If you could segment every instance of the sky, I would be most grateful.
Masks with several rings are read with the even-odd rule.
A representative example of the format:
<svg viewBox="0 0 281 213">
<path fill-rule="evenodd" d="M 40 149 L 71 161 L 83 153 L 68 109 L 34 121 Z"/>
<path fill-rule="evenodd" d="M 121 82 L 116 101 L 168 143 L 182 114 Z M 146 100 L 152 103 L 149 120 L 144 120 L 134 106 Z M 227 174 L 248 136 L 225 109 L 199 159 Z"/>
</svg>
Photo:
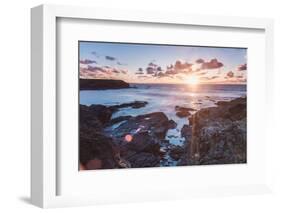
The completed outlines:
<svg viewBox="0 0 281 213">
<path fill-rule="evenodd" d="M 216 47 L 190 46 L 176 45 L 142 44 L 102 42 L 88 42 L 80 41 L 79 46 L 80 78 L 105 79 L 120 79 L 130 83 L 167 83 L 190 84 L 209 83 L 232 84 L 245 84 L 247 77 L 247 48 Z"/>
</svg>

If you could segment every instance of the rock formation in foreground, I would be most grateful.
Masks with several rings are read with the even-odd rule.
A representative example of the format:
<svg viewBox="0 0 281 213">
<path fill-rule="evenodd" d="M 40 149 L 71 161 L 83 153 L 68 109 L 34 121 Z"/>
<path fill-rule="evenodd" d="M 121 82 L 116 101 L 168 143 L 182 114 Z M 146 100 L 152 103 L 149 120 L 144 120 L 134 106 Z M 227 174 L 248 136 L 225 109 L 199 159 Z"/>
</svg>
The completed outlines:
<svg viewBox="0 0 281 213">
<path fill-rule="evenodd" d="M 120 80 L 106 79 L 80 79 L 80 90 L 98 90 L 113 89 L 117 89 L 130 88 L 130 85 L 124 81 Z"/>
<path fill-rule="evenodd" d="M 164 142 L 167 131 L 171 128 L 175 128 L 176 125 L 174 121 L 168 119 L 166 115 L 161 112 L 157 112 L 136 116 L 123 116 L 111 119 L 112 114 L 121 108 L 128 107 L 137 108 L 144 107 L 148 102 L 144 102 L 136 101 L 134 102 L 111 106 L 97 105 L 85 106 L 80 104 L 80 140 L 79 151 L 81 168 L 86 169 L 100 169 L 123 168 L 133 168 L 152 167 L 159 166 L 161 158 L 163 154 L 160 150 L 161 144 Z M 117 124 L 118 126 L 112 129 L 112 126 Z"/>
<path fill-rule="evenodd" d="M 213 107 L 202 109 L 197 112 L 189 118 L 190 125 L 186 125 L 182 128 L 181 132 L 186 141 L 185 147 L 185 151 L 178 164 L 179 165 L 196 165 L 219 164 L 246 163 L 246 108 L 246 98 L 238 98 L 228 102 L 221 101 L 217 103 L 218 107 Z"/>
<path fill-rule="evenodd" d="M 137 116 L 125 115 L 118 117 L 112 118 L 112 114 L 123 108 L 141 108 L 146 106 L 148 102 L 137 101 L 111 106 L 97 105 L 85 106 L 80 104 L 80 145 L 79 149 L 80 161 L 80 167 L 83 169 L 101 169 L 124 168 L 137 168 L 165 166 L 163 159 L 167 156 L 176 161 L 178 165 L 196 165 L 219 164 L 246 163 L 246 98 L 240 98 L 227 102 L 221 101 L 217 103 L 217 107 L 211 107 L 200 110 L 193 114 L 186 115 L 190 109 L 182 108 L 177 107 L 177 111 L 182 112 L 182 117 L 189 116 L 189 125 L 184 125 L 180 132 L 185 139 L 185 146 L 178 146 L 170 144 L 166 138 L 167 130 L 176 128 L 177 124 L 171 120 L 162 112 L 156 112 Z"/>
</svg>

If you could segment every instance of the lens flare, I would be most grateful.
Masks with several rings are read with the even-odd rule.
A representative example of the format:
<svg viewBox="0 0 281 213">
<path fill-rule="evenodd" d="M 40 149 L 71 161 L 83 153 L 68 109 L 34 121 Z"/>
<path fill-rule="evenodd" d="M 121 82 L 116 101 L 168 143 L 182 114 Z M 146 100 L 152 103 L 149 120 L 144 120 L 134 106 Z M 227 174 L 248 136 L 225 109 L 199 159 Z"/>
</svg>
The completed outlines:
<svg viewBox="0 0 281 213">
<path fill-rule="evenodd" d="M 124 139 L 125 139 L 125 141 L 129 143 L 130 142 L 133 140 L 133 136 L 129 134 L 127 134 Z"/>
</svg>

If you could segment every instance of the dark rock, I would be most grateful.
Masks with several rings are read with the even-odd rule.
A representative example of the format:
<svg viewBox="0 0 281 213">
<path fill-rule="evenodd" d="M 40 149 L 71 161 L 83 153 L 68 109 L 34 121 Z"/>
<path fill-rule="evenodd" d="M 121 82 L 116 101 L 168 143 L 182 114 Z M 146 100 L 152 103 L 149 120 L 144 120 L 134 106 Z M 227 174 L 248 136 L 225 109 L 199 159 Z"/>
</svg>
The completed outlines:
<svg viewBox="0 0 281 213">
<path fill-rule="evenodd" d="M 183 138 L 184 136 L 186 140 L 190 139 L 192 135 L 192 127 L 190 125 L 186 125 L 186 124 L 182 127 L 181 131 L 181 135 Z"/>
<path fill-rule="evenodd" d="M 121 157 L 125 159 L 130 163 L 132 167 L 145 167 L 159 165 L 162 153 L 160 149 L 161 145 L 165 139 L 166 134 L 169 129 L 175 126 L 175 123 L 167 118 L 165 114 L 161 112 L 152 113 L 129 118 L 129 119 L 113 130 L 110 134 L 115 142 L 115 143 L 119 145 L 121 149 Z M 136 156 L 141 157 L 137 160 Z M 145 160 L 144 157 L 149 157 Z M 128 137 L 131 140 L 127 140 Z M 140 165 L 143 163 L 143 166 Z"/>
<path fill-rule="evenodd" d="M 115 105 L 108 107 L 111 109 L 115 111 L 121 108 L 125 108 L 129 107 L 137 109 L 140 108 L 144 107 L 149 103 L 145 101 L 134 101 L 134 102 L 119 104 L 121 105 Z"/>
<path fill-rule="evenodd" d="M 133 117 L 131 116 L 121 116 L 117 117 L 113 119 L 111 119 L 108 125 L 108 126 L 112 126 L 113 125 L 119 123 L 123 121 L 125 121 Z"/>
<path fill-rule="evenodd" d="M 160 144 L 159 140 L 154 140 L 156 139 L 152 137 L 147 133 L 149 132 L 140 132 L 136 134 L 135 134 L 131 142 L 127 143 L 122 147 L 124 151 L 125 150 L 128 150 L 136 152 L 146 152 L 154 154 L 159 154 Z"/>
<path fill-rule="evenodd" d="M 156 167 L 160 165 L 160 157 L 158 156 L 152 155 L 154 154 L 143 152 L 139 152 L 141 153 L 137 153 L 129 158 L 128 159 L 129 162 L 131 162 L 131 167 L 134 168 L 154 167 Z"/>
<path fill-rule="evenodd" d="M 171 128 L 176 128 L 176 124 L 173 120 L 169 120 L 165 114 L 161 112 L 157 112 L 134 117 L 130 116 L 122 116 L 112 119 L 111 118 L 112 114 L 122 107 L 133 107 L 135 108 L 142 107 L 148 103 L 146 102 L 132 102 L 132 103 L 110 106 L 96 105 L 86 106 L 80 105 L 80 136 L 79 151 L 81 168 L 88 169 L 131 168 L 132 167 L 136 168 L 141 167 L 151 167 L 160 165 L 160 161 L 163 156 L 163 152 L 161 152 L 160 147 L 164 143 L 167 131 Z M 104 128 L 122 122 L 119 126 L 113 129 L 111 128 Z"/>
<path fill-rule="evenodd" d="M 110 121 L 113 111 L 107 107 L 102 105 L 92 105 L 90 106 L 80 105 L 80 111 L 79 115 L 80 119 L 80 125 L 100 127 Z"/>
<path fill-rule="evenodd" d="M 160 165 L 160 160 L 163 154 L 160 150 L 161 145 L 165 139 L 168 129 L 176 127 L 176 123 L 172 120 L 169 120 L 165 114 L 161 112 L 157 112 L 134 117 L 130 116 L 122 116 L 112 119 L 111 118 L 112 114 L 122 107 L 132 107 L 136 108 L 145 106 L 148 102 L 137 102 L 127 103 L 119 105 L 110 106 L 96 105 L 86 106 L 80 105 L 80 134 L 79 151 L 81 168 L 86 169 L 100 169 L 140 167 L 151 167 Z M 104 128 L 120 122 L 124 122 L 114 129 Z"/>
<path fill-rule="evenodd" d="M 178 111 L 186 110 L 189 111 L 196 111 L 196 110 L 192 108 L 186 107 L 175 106 L 175 110 Z"/>
<path fill-rule="evenodd" d="M 195 109 L 191 108 L 182 107 L 178 106 L 175 107 L 176 113 L 176 115 L 181 118 L 186 117 L 191 115 L 190 111 L 195 111 Z"/>
<path fill-rule="evenodd" d="M 175 129 L 177 127 L 177 123 L 173 120 L 169 120 L 169 129 Z"/>
<path fill-rule="evenodd" d="M 170 153 L 171 158 L 172 158 L 177 161 L 181 158 L 184 153 L 184 148 L 180 146 L 175 146 L 171 148 Z"/>
<path fill-rule="evenodd" d="M 80 84 L 80 90 L 100 90 L 111 89 L 115 89 L 130 88 L 130 85 L 124 81 L 120 80 L 104 79 L 81 79 L 79 80 Z"/>
<path fill-rule="evenodd" d="M 180 159 L 179 165 L 213 164 L 242 163 L 246 163 L 246 98 L 238 98 L 228 102 L 219 102 L 218 107 L 213 107 L 202 109 L 194 114 L 189 119 L 190 126 L 184 126 L 181 131 L 182 135 L 186 140 L 184 156 Z"/>
<path fill-rule="evenodd" d="M 105 136 L 97 132 L 93 131 L 91 132 L 83 130 L 85 129 L 80 129 L 79 153 L 80 158 L 80 162 L 81 164 L 86 166 L 87 169 L 91 169 L 96 166 L 97 167 L 96 169 L 100 168 L 107 169 L 114 168 L 118 168 L 118 165 L 115 157 L 118 153 L 119 151 L 117 146 L 113 143 L 111 138 Z M 95 160 L 96 164 L 94 165 L 93 161 L 91 160 Z"/>
<path fill-rule="evenodd" d="M 192 114 L 188 111 L 180 111 L 176 112 L 176 115 L 181 118 L 186 117 L 191 115 Z"/>
<path fill-rule="evenodd" d="M 101 165 L 103 164 L 101 160 L 99 159 L 92 159 L 94 160 L 89 160 L 86 164 L 86 166 L 87 170 L 100 169 L 104 166 Z"/>
<path fill-rule="evenodd" d="M 167 132 L 171 125 L 166 115 L 162 112 L 154 112 L 156 113 L 144 114 L 146 115 L 141 115 L 134 117 L 131 118 L 124 123 L 120 125 L 120 126 L 113 130 L 112 135 L 117 138 L 121 138 L 123 139 L 125 135 L 130 134 L 135 134 L 135 133 L 140 131 L 144 132 L 147 131 L 151 137 L 154 137 L 160 139 L 164 139 Z"/>
</svg>

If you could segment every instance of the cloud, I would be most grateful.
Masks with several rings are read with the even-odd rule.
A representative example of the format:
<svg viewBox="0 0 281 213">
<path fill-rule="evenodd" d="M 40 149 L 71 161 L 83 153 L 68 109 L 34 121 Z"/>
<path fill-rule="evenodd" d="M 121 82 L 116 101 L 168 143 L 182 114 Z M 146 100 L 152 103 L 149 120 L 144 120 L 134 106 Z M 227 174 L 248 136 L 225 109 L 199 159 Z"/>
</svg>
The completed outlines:
<svg viewBox="0 0 281 213">
<path fill-rule="evenodd" d="M 167 75 L 166 74 L 162 72 L 158 72 L 157 75 L 157 77 L 162 78 L 162 77 L 166 77 Z"/>
<path fill-rule="evenodd" d="M 194 64 L 190 64 L 187 62 L 182 62 L 179 60 L 176 61 L 174 66 L 176 70 L 180 71 L 181 70 L 185 70 L 191 68 L 191 66 Z"/>
<path fill-rule="evenodd" d="M 202 76 L 206 74 L 207 74 L 207 72 L 204 72 L 200 73 L 195 74 L 198 76 Z"/>
<path fill-rule="evenodd" d="M 120 69 L 108 66 L 102 66 L 104 67 L 97 66 L 93 66 L 89 65 L 86 67 L 81 67 L 80 70 L 80 76 L 87 77 L 105 77 L 112 76 L 116 75 L 117 76 L 121 74 L 127 74 L 128 71 L 123 69 Z"/>
<path fill-rule="evenodd" d="M 211 79 L 208 77 L 200 77 L 199 80 L 202 81 L 207 81 Z"/>
<path fill-rule="evenodd" d="M 163 71 L 161 67 L 162 66 L 160 66 L 153 62 L 155 61 L 154 59 L 152 62 L 148 63 L 148 65 L 146 69 L 145 69 L 147 74 L 155 76 L 157 76 L 157 73 Z M 138 69 L 139 73 L 143 72 L 143 69 L 141 68 Z"/>
<path fill-rule="evenodd" d="M 156 70 L 158 71 L 162 71 L 162 69 L 159 65 Z"/>
<path fill-rule="evenodd" d="M 134 74 L 139 75 L 143 75 L 145 73 L 142 71 L 138 71 Z"/>
<path fill-rule="evenodd" d="M 205 62 L 202 58 L 200 58 L 196 60 L 196 63 L 201 64 Z"/>
<path fill-rule="evenodd" d="M 175 64 L 168 65 L 166 68 L 166 71 L 162 74 L 159 75 L 162 77 L 164 73 L 165 77 L 172 77 L 174 75 L 181 74 L 181 73 L 185 74 L 193 72 L 191 68 L 193 64 L 191 64 L 187 62 L 183 62 L 179 60 L 178 59 L 175 63 Z M 158 66 L 157 69 L 157 71 L 163 71 L 161 67 Z"/>
<path fill-rule="evenodd" d="M 148 65 L 148 66 L 153 67 L 157 67 L 158 65 L 152 62 L 151 61 Z"/>
<path fill-rule="evenodd" d="M 126 74 L 129 72 L 126 70 L 121 70 L 120 69 L 121 73 Z"/>
<path fill-rule="evenodd" d="M 146 69 L 146 73 L 149 74 L 154 74 L 155 73 L 155 69 L 152 67 L 147 67 Z"/>
<path fill-rule="evenodd" d="M 172 78 L 172 76 L 168 74 L 166 73 L 168 72 L 163 72 L 161 71 L 156 73 L 155 72 L 154 77 L 161 78 L 165 77 Z"/>
<path fill-rule="evenodd" d="M 172 63 L 170 66 L 167 66 L 167 70 L 175 68 L 174 67 Z"/>
<path fill-rule="evenodd" d="M 90 53 L 94 55 L 97 57 L 99 57 L 99 54 L 97 52 L 93 51 Z"/>
<path fill-rule="evenodd" d="M 102 68 L 101 67 L 88 65 L 87 70 L 92 72 L 96 72 L 101 71 L 99 72 L 104 72 L 106 71 Z"/>
<path fill-rule="evenodd" d="M 230 71 L 226 74 L 228 78 L 233 78 L 234 76 L 234 72 Z"/>
<path fill-rule="evenodd" d="M 118 61 L 117 60 L 117 64 L 122 66 L 127 65 L 126 63 L 122 63 Z"/>
<path fill-rule="evenodd" d="M 89 64 L 98 63 L 96 61 L 88 59 L 83 59 L 85 60 L 80 60 L 80 64 L 87 64 L 85 65 Z"/>
<path fill-rule="evenodd" d="M 202 76 L 204 77 L 200 77 L 199 80 L 202 81 L 207 81 L 219 78 L 221 76 L 214 76 L 210 77 Z"/>
<path fill-rule="evenodd" d="M 140 79 L 146 79 L 151 77 L 144 75 L 140 75 L 142 76 L 136 76 Z"/>
<path fill-rule="evenodd" d="M 219 76 L 213 76 L 209 78 L 212 79 L 210 80 L 215 79 L 219 78 Z"/>
<path fill-rule="evenodd" d="M 117 74 L 118 74 L 122 71 L 120 71 L 114 68 L 110 71 Z"/>
<path fill-rule="evenodd" d="M 246 64 L 239 65 L 237 69 L 237 71 L 242 71 L 247 70 L 247 64 L 245 63 Z"/>
<path fill-rule="evenodd" d="M 115 57 L 109 56 L 105 56 L 106 61 L 107 60 L 114 61 L 117 59 Z"/>
<path fill-rule="evenodd" d="M 144 73 L 142 68 L 140 68 L 142 67 L 138 68 L 137 72 L 134 74 L 139 75 L 143 75 Z"/>
<path fill-rule="evenodd" d="M 216 69 L 220 68 L 224 66 L 222 62 L 220 62 L 215 58 L 213 59 L 212 59 L 208 62 L 206 62 L 202 63 L 201 68 L 202 69 Z"/>
</svg>

